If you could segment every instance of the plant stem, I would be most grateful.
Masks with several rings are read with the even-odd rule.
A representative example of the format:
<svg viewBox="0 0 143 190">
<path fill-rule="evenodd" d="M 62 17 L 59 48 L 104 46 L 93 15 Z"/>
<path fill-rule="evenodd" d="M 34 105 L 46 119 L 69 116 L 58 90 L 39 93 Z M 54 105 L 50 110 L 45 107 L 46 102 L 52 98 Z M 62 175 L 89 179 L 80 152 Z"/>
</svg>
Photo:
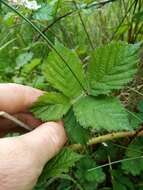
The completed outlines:
<svg viewBox="0 0 143 190">
<path fill-rule="evenodd" d="M 98 137 L 94 137 L 90 139 L 87 143 L 87 146 L 96 145 L 94 144 L 102 143 L 108 141 L 109 141 L 120 138 L 129 137 L 134 137 L 132 136 L 136 135 L 137 132 L 135 131 L 130 131 L 128 132 L 122 132 L 112 133 L 104 135 Z M 69 146 L 71 149 L 72 147 L 72 149 L 77 151 L 83 149 L 84 147 L 83 145 L 79 144 L 74 144 Z M 143 131 L 140 131 L 137 136 L 143 136 Z"/>
<path fill-rule="evenodd" d="M 143 156 L 136 156 L 138 157 L 127 158 L 120 160 L 114 161 L 109 164 L 109 163 L 98 166 L 94 168 L 89 169 L 88 172 L 90 172 L 94 170 L 108 166 L 111 164 L 114 165 L 112 164 L 116 164 L 129 161 L 134 160 L 143 159 Z"/>
<path fill-rule="evenodd" d="M 134 137 L 135 135 L 139 136 L 143 136 L 143 128 L 139 129 L 141 130 L 134 131 L 124 132 L 120 132 L 112 133 L 104 135 L 98 137 L 94 137 L 89 140 L 86 145 L 89 146 L 104 142 L 109 141 L 120 138 L 129 137 Z M 15 117 L 3 111 L 0 111 L 0 116 L 1 116 L 9 120 L 10 120 L 18 125 L 23 128 L 29 131 L 30 131 L 35 128 L 33 128 L 27 125 L 21 121 L 19 120 Z M 74 144 L 69 146 L 70 148 L 76 151 L 83 149 L 84 149 L 85 146 L 80 144 Z"/>
</svg>

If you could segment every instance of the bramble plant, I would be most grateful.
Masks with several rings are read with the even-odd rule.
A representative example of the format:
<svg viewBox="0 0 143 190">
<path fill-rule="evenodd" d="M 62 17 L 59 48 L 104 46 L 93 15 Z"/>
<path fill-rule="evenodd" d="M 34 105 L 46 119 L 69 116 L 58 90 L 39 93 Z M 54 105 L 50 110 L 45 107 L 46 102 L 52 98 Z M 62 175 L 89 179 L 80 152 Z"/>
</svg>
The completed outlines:
<svg viewBox="0 0 143 190">
<path fill-rule="evenodd" d="M 119 101 L 119 100 L 112 96 L 112 93 L 114 90 L 123 88 L 125 84 L 131 81 L 133 77 L 137 70 L 138 56 L 138 45 L 129 45 L 125 43 L 121 42 L 113 42 L 97 49 L 91 53 L 90 60 L 88 64 L 87 63 L 87 68 L 83 69 L 81 61 L 73 50 L 69 50 L 62 45 L 56 41 L 55 49 L 63 56 L 63 60 L 53 51 L 49 53 L 48 57 L 43 66 L 43 70 L 45 77 L 52 87 L 58 90 L 45 93 L 44 96 L 40 97 L 38 102 L 33 106 L 31 110 L 35 115 L 43 121 L 59 120 L 64 116 L 66 117 L 67 112 L 72 109 L 76 118 L 76 120 L 82 127 L 86 128 L 92 128 L 98 131 L 106 130 L 107 131 L 112 131 L 131 130 L 128 119 L 128 115 L 125 109 Z"/>
<path fill-rule="evenodd" d="M 128 112 L 117 98 L 113 97 L 112 93 L 116 90 L 123 88 L 125 84 L 126 84 L 132 80 L 134 75 L 137 71 L 137 65 L 139 61 L 138 54 L 139 45 L 133 45 L 122 42 L 114 42 L 98 48 L 91 53 L 89 62 L 84 69 L 80 59 L 77 55 L 74 50 L 71 50 L 63 46 L 63 45 L 56 41 L 55 45 L 55 49 L 59 52 L 62 57 L 62 60 L 55 51 L 50 52 L 43 66 L 43 72 L 47 80 L 52 86 L 54 91 L 48 92 L 41 96 L 31 109 L 35 116 L 43 121 L 50 121 L 64 119 L 67 131 L 71 131 L 69 134 L 69 138 L 74 138 L 71 133 L 74 128 L 76 135 L 80 137 L 81 140 L 75 139 L 76 143 L 81 143 L 83 137 L 83 143 L 87 133 L 93 134 L 97 133 L 119 131 L 133 130 L 129 122 Z M 70 153 L 68 149 L 65 149 L 63 153 L 48 164 L 48 168 L 45 174 L 46 178 L 55 176 L 67 171 L 68 167 L 73 166 L 74 162 L 81 158 L 81 157 L 74 153 Z M 75 117 L 75 126 L 72 126 L 68 117 L 69 112 L 73 112 L 70 117 Z M 76 125 L 79 125 L 81 131 L 75 130 Z M 69 164 L 64 164 L 66 160 Z M 43 183 L 43 177 L 42 179 L 42 185 Z M 83 126 L 84 133 L 82 130 Z M 101 182 L 104 178 L 103 176 Z"/>
<path fill-rule="evenodd" d="M 143 121 L 142 80 L 142 65 L 141 60 L 142 49 L 141 45 L 142 19 L 142 0 L 123 0 L 95 1 L 91 0 L 75 1 L 63 1 L 59 0 L 37 1 L 34 8 L 30 1 L 23 1 L 24 4 L 17 0 L 15 4 L 11 4 L 4 0 L 0 0 L 0 24 L 2 24 L 0 31 L 0 75 L 1 73 L 0 81 L 5 82 L 14 82 L 29 85 L 46 91 L 30 109 L 35 116 L 43 121 L 54 121 L 63 120 L 68 138 L 68 142 L 61 152 L 46 165 L 34 190 L 134 190 L 141 190 L 143 187 L 142 183 L 143 175 L 143 152 L 142 125 Z M 9 29 L 11 30 L 4 39 L 5 33 Z M 95 22 L 95 30 L 92 26 Z"/>
</svg>

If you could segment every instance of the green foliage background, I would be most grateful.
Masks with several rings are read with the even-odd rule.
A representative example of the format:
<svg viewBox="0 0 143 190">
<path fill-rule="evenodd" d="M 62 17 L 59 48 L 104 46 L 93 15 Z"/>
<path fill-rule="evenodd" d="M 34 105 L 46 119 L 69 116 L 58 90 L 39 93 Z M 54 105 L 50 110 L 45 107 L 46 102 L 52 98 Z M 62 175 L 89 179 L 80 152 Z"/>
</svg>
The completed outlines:
<svg viewBox="0 0 143 190">
<path fill-rule="evenodd" d="M 136 137 L 113 140 L 90 146 L 86 144 L 92 137 L 96 137 L 114 132 L 123 132 L 136 130 L 137 134 L 141 130 L 143 118 L 143 101 L 142 70 L 143 54 L 142 50 L 143 28 L 143 0 L 112 0 L 106 1 L 96 0 L 78 0 L 74 1 L 70 0 L 40 0 L 36 1 L 42 6 L 37 10 L 30 10 L 21 6 L 13 6 L 16 11 L 4 5 L 2 0 L 0 0 L 0 83 L 12 82 L 32 86 L 47 91 L 36 103 L 31 109 L 35 116 L 45 121 L 63 119 L 69 140 L 67 146 L 53 159 L 47 164 L 35 188 L 37 190 L 124 190 L 139 190 L 143 189 L 143 141 L 142 137 Z M 48 46 L 47 41 L 42 38 L 39 33 L 32 28 L 33 27 L 15 12 L 17 11 L 29 20 L 41 30 L 48 41 L 52 44 L 52 49 Z M 70 144 L 82 144 L 82 148 L 74 150 Z"/>
</svg>

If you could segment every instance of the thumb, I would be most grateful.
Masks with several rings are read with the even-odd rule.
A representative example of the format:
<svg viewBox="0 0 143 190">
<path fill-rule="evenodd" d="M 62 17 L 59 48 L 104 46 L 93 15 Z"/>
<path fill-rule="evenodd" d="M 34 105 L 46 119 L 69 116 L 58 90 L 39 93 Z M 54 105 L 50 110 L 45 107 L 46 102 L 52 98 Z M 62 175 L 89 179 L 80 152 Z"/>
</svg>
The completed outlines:
<svg viewBox="0 0 143 190">
<path fill-rule="evenodd" d="M 34 155 L 38 162 L 40 162 L 40 166 L 45 165 L 45 163 L 57 154 L 65 143 L 66 141 L 66 136 L 64 128 L 62 122 L 57 122 L 59 123 L 53 122 L 49 122 L 42 124 L 42 125 L 31 132 L 28 133 L 19 137 L 24 143 L 27 146 L 31 149 L 31 153 Z"/>
</svg>

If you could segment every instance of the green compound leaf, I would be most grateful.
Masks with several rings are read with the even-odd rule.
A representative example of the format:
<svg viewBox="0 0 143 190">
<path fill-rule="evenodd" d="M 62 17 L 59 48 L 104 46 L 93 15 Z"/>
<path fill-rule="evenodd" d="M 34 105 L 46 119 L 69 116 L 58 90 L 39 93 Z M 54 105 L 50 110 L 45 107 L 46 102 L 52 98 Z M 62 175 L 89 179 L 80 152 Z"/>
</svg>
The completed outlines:
<svg viewBox="0 0 143 190">
<path fill-rule="evenodd" d="M 96 49 L 92 54 L 91 59 L 91 63 L 89 64 L 88 71 L 88 77 L 89 83 L 91 90 L 91 94 L 95 95 L 102 94 L 107 94 L 111 92 L 112 90 L 117 89 L 121 89 L 122 87 L 133 79 L 133 77 L 137 70 L 138 56 L 137 50 L 139 49 L 139 45 L 131 45 L 121 42 L 112 42 L 112 43 Z"/>
<path fill-rule="evenodd" d="M 48 179 L 52 177 L 54 177 L 62 175 L 63 173 L 67 173 L 71 167 L 73 167 L 75 163 L 76 162 L 82 158 L 83 157 L 79 154 L 75 152 L 68 148 L 64 148 L 57 156 L 50 161 L 49 161 L 45 167 L 43 172 L 39 179 L 37 186 L 38 187 L 40 188 L 45 187 L 45 183 L 46 184 Z"/>
<path fill-rule="evenodd" d="M 75 152 L 68 148 L 66 148 L 62 150 L 57 156 L 58 157 L 56 157 L 47 164 L 46 169 L 47 167 L 47 171 L 46 173 L 47 177 L 56 177 L 54 176 L 59 175 L 63 173 L 67 173 L 71 167 L 73 167 L 76 161 L 80 160 L 82 156 L 79 154 Z"/>
<path fill-rule="evenodd" d="M 70 107 L 70 105 L 69 101 L 67 97 L 59 93 L 55 92 L 48 92 L 50 93 L 45 93 L 43 96 L 39 97 L 38 101 L 32 106 L 31 110 L 37 118 L 41 119 L 43 121 L 58 120 L 62 118 L 64 114 L 66 114 Z"/>
<path fill-rule="evenodd" d="M 82 158 L 77 165 L 77 167 L 76 176 L 78 180 L 82 185 L 88 189 L 90 189 L 90 186 L 93 185 L 94 185 L 94 187 L 96 187 L 98 183 L 102 183 L 105 179 L 105 175 L 102 169 L 103 168 L 99 168 L 95 170 L 91 171 L 89 171 L 89 169 L 94 168 L 97 166 L 96 161 L 89 156 L 86 156 Z M 91 188 L 94 189 L 93 187 Z"/>
<path fill-rule="evenodd" d="M 122 169 L 128 174 L 132 174 L 133 176 L 140 175 L 143 170 L 143 157 L 140 157 L 142 158 L 126 161 L 127 162 L 122 162 Z M 126 157 L 124 158 L 130 158 L 143 156 L 143 140 L 142 138 L 138 138 L 134 143 L 129 145 L 127 150 L 126 153 Z"/>
<path fill-rule="evenodd" d="M 86 128 L 90 127 L 94 128 L 98 130 L 104 129 L 108 131 L 114 131 L 125 130 L 129 130 L 130 128 L 128 118 L 128 116 L 124 108 L 121 104 L 120 101 L 113 97 L 98 98 L 86 96 L 87 97 L 83 97 L 77 101 L 74 105 L 74 111 L 77 119 L 82 126 Z"/>
<path fill-rule="evenodd" d="M 60 53 L 66 62 L 65 62 L 59 57 L 55 51 L 50 52 L 47 60 L 44 66 L 44 72 L 45 76 L 48 81 L 52 86 L 60 91 L 65 95 L 68 97 L 72 98 L 71 99 L 76 97 L 80 95 L 84 89 L 85 87 L 85 83 L 84 72 L 82 66 L 82 64 L 75 51 L 71 50 L 68 49 L 61 44 L 57 42 L 55 46 L 56 50 Z"/>
</svg>

